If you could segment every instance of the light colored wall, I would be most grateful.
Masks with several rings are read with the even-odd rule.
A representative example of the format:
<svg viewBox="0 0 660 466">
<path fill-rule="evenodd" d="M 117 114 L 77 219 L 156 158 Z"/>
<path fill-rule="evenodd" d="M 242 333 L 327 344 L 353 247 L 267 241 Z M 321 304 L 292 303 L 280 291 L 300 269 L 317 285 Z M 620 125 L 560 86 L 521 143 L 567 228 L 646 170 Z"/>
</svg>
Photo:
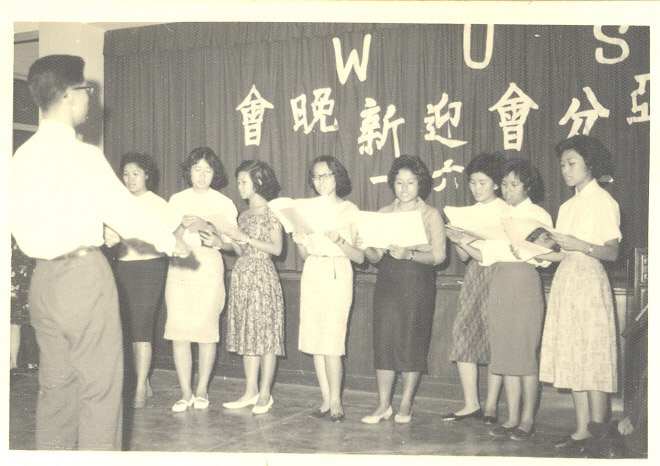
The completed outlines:
<svg viewBox="0 0 660 466">
<path fill-rule="evenodd" d="M 104 40 L 104 30 L 81 23 L 68 22 L 40 22 L 39 27 L 39 57 L 54 54 L 68 54 L 81 56 L 85 61 L 85 76 L 89 82 L 94 83 L 98 91 L 95 98 L 94 105 L 90 105 L 90 111 L 88 115 L 88 120 L 85 124 L 78 127 L 78 132 L 83 135 L 84 140 L 101 148 L 103 147 L 103 114 L 102 110 L 103 102 L 104 62 L 103 52 Z"/>
</svg>

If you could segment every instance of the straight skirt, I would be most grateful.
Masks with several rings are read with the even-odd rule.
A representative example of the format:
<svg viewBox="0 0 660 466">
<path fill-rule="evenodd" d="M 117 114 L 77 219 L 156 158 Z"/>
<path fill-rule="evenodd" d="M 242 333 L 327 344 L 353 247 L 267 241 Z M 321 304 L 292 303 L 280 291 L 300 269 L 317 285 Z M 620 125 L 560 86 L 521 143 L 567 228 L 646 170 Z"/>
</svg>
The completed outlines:
<svg viewBox="0 0 660 466">
<path fill-rule="evenodd" d="M 119 295 L 121 315 L 125 338 L 132 342 L 149 342 L 153 341 L 157 313 L 162 303 L 168 264 L 167 258 L 161 257 L 146 260 L 128 261 L 117 261 L 115 268 L 115 274 Z"/>
<path fill-rule="evenodd" d="M 537 353 L 540 341 L 544 306 L 540 277 L 534 266 L 526 263 L 503 263 L 495 264 L 487 301 L 488 317 L 488 330 L 491 356 L 489 370 L 492 374 L 521 376 L 538 374 L 538 362 Z"/>
<path fill-rule="evenodd" d="M 406 260 L 396 260 L 386 253 L 380 262 L 374 295 L 373 324 L 374 365 L 376 369 L 410 372 L 427 372 L 427 358 L 435 306 L 435 274 L 433 266 Z"/>
<path fill-rule="evenodd" d="M 464 362 L 482 364 L 488 364 L 490 360 L 490 351 L 488 337 L 487 304 L 487 296 L 494 270 L 494 266 L 483 267 L 474 260 L 470 260 L 466 268 L 463 282 L 458 299 L 458 311 L 452 328 L 452 342 L 450 350 L 450 360 L 458 362 Z"/>
<path fill-rule="evenodd" d="M 593 390 L 613 393 L 617 391 L 617 349 L 612 292 L 608 278 L 600 261 L 581 253 L 571 253 L 560 264 L 554 276 L 550 293 L 542 341 L 539 377 L 541 381 L 552 383 L 556 388 L 568 388 L 576 391 Z"/>
<path fill-rule="evenodd" d="M 217 343 L 219 339 L 219 318 L 225 303 L 224 269 L 222 256 L 220 252 L 212 248 L 197 246 L 191 246 L 191 254 L 185 258 L 171 258 L 166 283 L 165 297 L 167 308 L 167 317 L 164 338 L 169 340 L 186 341 L 201 343 Z"/>
<path fill-rule="evenodd" d="M 335 257 L 309 256 L 305 262 L 301 280 L 300 321 L 298 346 L 300 351 L 310 354 L 340 356 L 345 354 L 345 346 L 347 323 L 353 296 L 353 270 L 349 260 L 346 256 Z"/>
</svg>

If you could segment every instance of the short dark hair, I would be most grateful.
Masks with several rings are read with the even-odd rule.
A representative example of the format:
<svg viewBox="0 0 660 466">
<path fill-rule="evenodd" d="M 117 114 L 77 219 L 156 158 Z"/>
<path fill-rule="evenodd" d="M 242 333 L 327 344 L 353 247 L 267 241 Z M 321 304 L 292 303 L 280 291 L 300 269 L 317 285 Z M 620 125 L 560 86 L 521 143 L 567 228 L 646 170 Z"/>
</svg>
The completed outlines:
<svg viewBox="0 0 660 466">
<path fill-rule="evenodd" d="M 326 163 L 330 171 L 334 174 L 336 185 L 336 193 L 338 197 L 342 198 L 350 193 L 352 189 L 350 178 L 346 169 L 335 157 L 327 155 L 316 157 L 309 166 L 307 180 L 309 185 L 316 192 L 313 182 L 313 168 L 319 163 Z"/>
<path fill-rule="evenodd" d="M 544 185 L 540 174 L 537 168 L 531 164 L 530 160 L 518 158 L 513 158 L 505 161 L 503 165 L 502 172 L 503 177 L 504 177 L 513 172 L 523 185 L 526 192 L 531 201 L 536 204 L 544 200 Z"/>
<path fill-rule="evenodd" d="M 121 177 L 126 166 L 131 163 L 135 164 L 143 170 L 146 178 L 145 183 L 147 190 L 153 191 L 158 188 L 159 176 L 159 172 L 157 168 L 155 160 L 149 155 L 145 153 L 129 152 L 122 156 L 120 167 L 120 177 Z"/>
<path fill-rule="evenodd" d="M 403 169 L 407 169 L 417 177 L 418 181 L 418 196 L 425 200 L 431 192 L 432 182 L 432 177 L 426 165 L 419 156 L 403 155 L 395 159 L 388 174 L 387 179 L 388 184 L 391 189 L 394 190 L 394 184 L 397 174 Z"/>
<path fill-rule="evenodd" d="M 584 160 L 587 167 L 593 178 L 597 179 L 603 176 L 611 176 L 613 175 L 611 154 L 603 144 L 596 138 L 586 135 L 575 135 L 557 144 L 555 148 L 556 155 L 560 158 L 565 151 L 573 150 L 579 154 Z"/>
<path fill-rule="evenodd" d="M 28 73 L 28 86 L 33 99 L 38 106 L 43 110 L 48 110 L 55 101 L 70 87 L 84 82 L 85 78 L 83 73 L 85 62 L 81 57 L 70 55 L 50 55 L 37 59 L 30 67 Z"/>
<path fill-rule="evenodd" d="M 228 180 L 222 162 L 210 147 L 199 147 L 191 151 L 182 164 L 184 181 L 188 187 L 192 186 L 191 173 L 191 168 L 201 160 L 205 160 L 214 171 L 213 178 L 209 188 L 219 190 L 228 185 Z"/>
<path fill-rule="evenodd" d="M 499 188 L 503 177 L 502 168 L 505 158 L 500 152 L 488 153 L 483 152 L 477 155 L 469 162 L 465 172 L 468 179 L 475 173 L 482 173 L 488 176 L 494 183 L 497 188 Z M 496 189 L 497 195 L 501 197 L 501 189 Z"/>
<path fill-rule="evenodd" d="M 235 176 L 238 177 L 238 174 L 242 172 L 248 173 L 253 184 L 255 192 L 261 196 L 266 200 L 269 201 L 275 198 L 280 190 L 281 189 L 274 171 L 266 162 L 255 160 L 244 160 L 235 171 Z"/>
</svg>

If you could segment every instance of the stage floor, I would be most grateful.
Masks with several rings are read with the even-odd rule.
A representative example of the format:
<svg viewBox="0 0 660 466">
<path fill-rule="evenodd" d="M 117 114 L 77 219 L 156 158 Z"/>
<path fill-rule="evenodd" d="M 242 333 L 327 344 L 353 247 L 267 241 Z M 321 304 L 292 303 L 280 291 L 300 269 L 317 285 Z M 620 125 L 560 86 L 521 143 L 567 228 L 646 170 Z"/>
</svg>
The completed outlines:
<svg viewBox="0 0 660 466">
<path fill-rule="evenodd" d="M 409 455 L 542 457 L 563 457 L 584 456 L 577 452 L 557 452 L 550 442 L 571 432 L 575 424 L 570 394 L 559 393 L 546 385 L 536 421 L 536 433 L 531 440 L 518 442 L 490 436 L 487 427 L 479 421 L 443 422 L 436 417 L 440 414 L 461 408 L 458 401 L 419 397 L 415 399 L 412 421 L 408 424 L 395 424 L 392 418 L 375 425 L 362 424 L 359 419 L 374 410 L 377 397 L 375 393 L 346 390 L 343 397 L 346 420 L 340 424 L 310 417 L 310 412 L 320 404 L 320 392 L 314 387 L 276 383 L 273 390 L 274 404 L 268 414 L 256 416 L 247 408 L 233 411 L 224 409 L 221 402 L 237 399 L 242 393 L 244 380 L 215 376 L 209 389 L 210 407 L 203 411 L 189 410 L 183 413 L 173 413 L 169 408 L 180 396 L 175 372 L 156 368 L 151 379 L 155 394 L 144 409 L 125 409 L 125 449 L 130 451 L 259 453 Z M 23 373 L 11 377 L 10 399 L 9 448 L 13 450 L 35 450 L 35 411 L 38 386 L 37 373 Z M 503 401 L 500 406 L 500 422 L 504 422 L 506 407 Z M 393 405 L 396 410 L 400 396 L 396 394 Z M 622 413 L 614 412 L 614 418 L 622 418 Z"/>
</svg>

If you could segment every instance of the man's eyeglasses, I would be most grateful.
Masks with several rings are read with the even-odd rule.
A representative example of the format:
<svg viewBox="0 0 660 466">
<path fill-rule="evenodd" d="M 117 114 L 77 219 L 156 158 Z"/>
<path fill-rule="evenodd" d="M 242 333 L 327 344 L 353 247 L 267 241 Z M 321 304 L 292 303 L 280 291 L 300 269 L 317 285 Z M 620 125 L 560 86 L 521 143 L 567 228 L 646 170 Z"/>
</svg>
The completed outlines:
<svg viewBox="0 0 660 466">
<path fill-rule="evenodd" d="M 313 181 L 326 180 L 327 180 L 332 176 L 334 175 L 334 172 L 330 172 L 328 173 L 317 175 L 313 175 L 312 178 Z"/>
<path fill-rule="evenodd" d="M 86 90 L 89 95 L 93 95 L 95 91 L 95 90 L 94 86 L 90 85 L 84 85 L 86 86 L 81 86 L 73 87 L 73 90 Z"/>
</svg>

